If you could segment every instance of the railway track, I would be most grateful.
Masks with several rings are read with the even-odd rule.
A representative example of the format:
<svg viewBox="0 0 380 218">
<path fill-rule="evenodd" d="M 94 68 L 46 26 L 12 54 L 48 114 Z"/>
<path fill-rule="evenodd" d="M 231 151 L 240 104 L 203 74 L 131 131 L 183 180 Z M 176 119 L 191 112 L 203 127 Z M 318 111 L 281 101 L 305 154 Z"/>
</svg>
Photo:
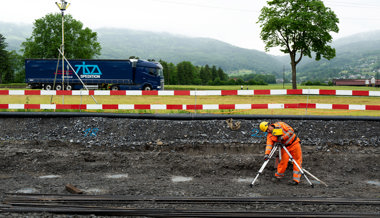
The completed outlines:
<svg viewBox="0 0 380 218">
<path fill-rule="evenodd" d="M 372 217 L 380 217 L 379 210 L 371 212 L 344 212 L 300 211 L 296 212 L 292 211 L 278 211 L 245 209 L 241 207 L 237 209 L 224 209 L 227 208 L 234 208 L 233 205 L 255 205 L 259 204 L 264 205 L 281 204 L 283 209 L 291 205 L 345 205 L 349 207 L 360 206 L 371 206 L 377 208 L 380 206 L 380 199 L 338 198 L 329 198 L 317 197 L 308 198 L 304 197 L 300 198 L 256 197 L 161 197 L 102 195 L 62 195 L 40 194 L 7 194 L 2 206 L 0 204 L 0 211 L 3 213 L 39 213 L 74 214 L 87 215 L 89 214 L 113 216 L 137 216 L 160 217 L 267 217 Z M 218 205 L 218 209 L 212 206 Z"/>
</svg>

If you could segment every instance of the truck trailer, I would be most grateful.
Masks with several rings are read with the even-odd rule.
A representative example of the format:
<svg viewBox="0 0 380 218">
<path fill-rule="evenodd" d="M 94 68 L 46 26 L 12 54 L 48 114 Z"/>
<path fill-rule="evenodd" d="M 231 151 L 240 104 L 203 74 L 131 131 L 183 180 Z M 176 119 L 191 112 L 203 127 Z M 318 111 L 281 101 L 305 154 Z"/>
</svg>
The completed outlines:
<svg viewBox="0 0 380 218">
<path fill-rule="evenodd" d="M 89 59 L 88 60 L 78 59 L 68 60 L 70 66 L 66 61 L 62 69 L 62 61 L 57 59 L 25 59 L 25 79 L 30 88 L 36 89 L 55 90 L 77 90 L 85 88 L 83 84 L 89 89 L 131 90 L 160 90 L 164 89 L 163 67 L 160 63 L 134 59 L 124 60 Z"/>
</svg>

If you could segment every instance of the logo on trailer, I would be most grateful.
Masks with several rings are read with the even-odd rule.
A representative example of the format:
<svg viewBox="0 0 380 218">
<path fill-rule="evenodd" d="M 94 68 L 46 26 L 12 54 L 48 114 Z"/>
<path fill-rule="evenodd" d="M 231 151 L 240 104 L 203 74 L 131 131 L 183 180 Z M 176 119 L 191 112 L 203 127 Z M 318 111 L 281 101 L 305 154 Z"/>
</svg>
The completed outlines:
<svg viewBox="0 0 380 218">
<path fill-rule="evenodd" d="M 82 71 L 81 78 L 101 78 L 99 77 L 103 74 L 102 73 L 98 65 L 86 65 L 84 61 L 83 64 L 84 65 L 75 65 L 75 67 L 77 67 L 76 71 L 79 75 L 80 71 L 81 73 Z"/>
</svg>

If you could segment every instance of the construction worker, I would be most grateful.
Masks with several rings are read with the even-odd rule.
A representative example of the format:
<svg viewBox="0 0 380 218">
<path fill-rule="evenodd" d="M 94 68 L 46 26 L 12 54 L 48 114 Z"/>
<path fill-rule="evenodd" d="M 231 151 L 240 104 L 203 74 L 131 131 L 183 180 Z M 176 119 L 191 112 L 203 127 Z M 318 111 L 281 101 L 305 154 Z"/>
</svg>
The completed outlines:
<svg viewBox="0 0 380 218">
<path fill-rule="evenodd" d="M 302 168 L 302 153 L 300 143 L 300 139 L 296 135 L 292 127 L 287 124 L 283 122 L 277 122 L 271 124 L 267 122 L 260 122 L 260 130 L 267 133 L 267 140 L 265 153 L 264 160 L 267 160 L 275 142 L 279 143 L 284 144 L 286 148 L 300 167 Z M 285 151 L 285 150 L 280 147 L 281 151 L 281 160 L 277 167 L 277 171 L 274 176 L 278 179 L 283 179 L 285 171 L 288 165 L 289 159 L 289 155 Z M 293 180 L 292 185 L 298 185 L 300 181 L 301 175 L 300 169 L 293 163 Z"/>
</svg>

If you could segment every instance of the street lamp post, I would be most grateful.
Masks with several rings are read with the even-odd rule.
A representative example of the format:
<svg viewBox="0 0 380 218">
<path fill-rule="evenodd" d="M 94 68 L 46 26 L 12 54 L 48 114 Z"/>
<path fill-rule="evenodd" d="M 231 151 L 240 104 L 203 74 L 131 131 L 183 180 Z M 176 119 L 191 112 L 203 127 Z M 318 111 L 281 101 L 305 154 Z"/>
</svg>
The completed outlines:
<svg viewBox="0 0 380 218">
<path fill-rule="evenodd" d="M 56 2 L 56 4 L 60 10 L 62 15 L 62 42 L 61 46 L 62 56 L 62 90 L 64 90 L 64 62 L 65 58 L 64 51 L 64 14 L 65 10 L 69 7 L 70 3 L 66 2 L 65 0 L 61 0 L 61 3 Z"/>
</svg>

